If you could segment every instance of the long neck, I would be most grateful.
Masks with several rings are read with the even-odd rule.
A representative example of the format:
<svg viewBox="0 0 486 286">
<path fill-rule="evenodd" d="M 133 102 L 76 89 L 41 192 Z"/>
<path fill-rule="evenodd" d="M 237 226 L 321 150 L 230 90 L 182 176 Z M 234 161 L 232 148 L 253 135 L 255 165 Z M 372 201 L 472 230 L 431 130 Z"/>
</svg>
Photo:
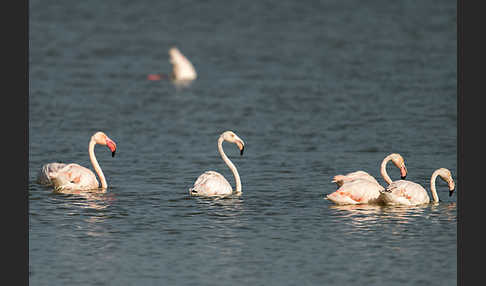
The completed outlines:
<svg viewBox="0 0 486 286">
<path fill-rule="evenodd" d="M 94 150 L 96 143 L 94 140 L 91 140 L 89 144 L 89 156 L 93 167 L 95 171 L 100 179 L 102 188 L 105 189 L 107 188 L 107 183 L 105 177 L 97 160 L 95 155 Z"/>
<path fill-rule="evenodd" d="M 382 160 L 381 169 L 381 174 L 385 181 L 389 184 L 390 184 L 393 182 L 387 173 L 386 166 L 388 162 L 389 161 L 391 160 L 391 156 L 390 155 L 386 157 L 385 157 L 383 161 Z"/>
<path fill-rule="evenodd" d="M 439 174 L 439 169 L 432 174 L 430 184 L 430 188 L 433 198 L 434 202 L 439 202 L 439 198 L 436 189 L 436 184 L 435 186 L 436 179 Z"/>
<path fill-rule="evenodd" d="M 242 190 L 240 177 L 237 170 L 235 166 L 231 161 L 226 155 L 223 150 L 222 145 L 223 141 L 224 141 L 222 137 L 221 136 L 218 140 L 218 149 L 221 156 L 224 161 L 233 173 L 235 179 L 236 187 L 235 193 L 239 195 L 242 193 Z"/>
</svg>

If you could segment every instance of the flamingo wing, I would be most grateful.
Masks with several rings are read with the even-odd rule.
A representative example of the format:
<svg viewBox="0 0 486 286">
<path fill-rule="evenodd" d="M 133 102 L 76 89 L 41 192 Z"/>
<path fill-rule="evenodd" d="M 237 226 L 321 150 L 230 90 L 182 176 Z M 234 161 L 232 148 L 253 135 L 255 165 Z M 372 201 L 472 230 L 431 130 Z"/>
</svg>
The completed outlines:
<svg viewBox="0 0 486 286">
<path fill-rule="evenodd" d="M 384 190 L 384 188 L 378 184 L 376 184 L 366 179 L 359 179 L 343 184 L 339 189 L 332 193 L 327 196 L 327 198 L 337 204 L 356 204 L 377 203 L 379 195 L 381 190 Z"/>
<path fill-rule="evenodd" d="M 332 182 L 336 183 L 339 187 L 346 183 L 351 182 L 355 180 L 362 179 L 368 180 L 379 185 L 378 181 L 372 176 L 368 173 L 364 171 L 360 170 L 357 171 L 348 173 L 349 174 L 343 175 L 335 175 Z"/>
<path fill-rule="evenodd" d="M 170 50 L 170 62 L 173 66 L 173 70 L 172 75 L 176 80 L 192 80 L 196 79 L 197 75 L 194 67 L 190 61 L 178 50 L 178 49 L 174 48 Z"/>
<path fill-rule="evenodd" d="M 413 205 L 425 203 L 429 203 L 430 199 L 425 189 L 420 185 L 414 182 L 406 180 L 399 180 L 393 182 L 388 186 L 386 190 L 382 191 L 380 197 L 385 204 L 396 205 L 394 204 L 409 205 Z"/>
<path fill-rule="evenodd" d="M 74 163 L 69 164 L 65 164 L 62 168 L 56 169 L 49 173 L 50 180 L 56 189 L 76 189 L 81 190 L 94 189 L 99 187 L 98 182 L 94 173 L 89 169 Z"/>
<path fill-rule="evenodd" d="M 64 168 L 67 164 L 54 162 L 55 163 L 50 163 L 43 165 L 43 166 L 39 172 L 38 177 L 38 182 L 42 184 L 50 185 L 52 184 L 51 177 L 50 173 L 51 174 L 57 173 L 60 169 Z"/>
<path fill-rule="evenodd" d="M 217 172 L 213 171 L 207 171 L 200 175 L 194 183 L 194 187 L 189 190 L 192 195 L 209 196 L 213 196 L 231 194 L 232 190 L 231 186 L 227 180 L 223 176 Z"/>
</svg>

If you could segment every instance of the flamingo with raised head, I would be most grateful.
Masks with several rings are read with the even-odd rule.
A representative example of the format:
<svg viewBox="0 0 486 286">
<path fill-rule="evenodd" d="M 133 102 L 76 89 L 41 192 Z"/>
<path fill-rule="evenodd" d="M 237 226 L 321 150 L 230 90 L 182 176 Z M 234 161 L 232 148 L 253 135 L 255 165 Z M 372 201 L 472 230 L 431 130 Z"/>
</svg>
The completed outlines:
<svg viewBox="0 0 486 286">
<path fill-rule="evenodd" d="M 357 171 L 343 175 L 336 175 L 333 180 L 339 187 L 336 191 L 326 196 L 326 198 L 337 204 L 361 204 L 380 203 L 380 191 L 384 190 L 385 188 L 379 184 L 374 177 L 363 171 Z M 407 174 L 407 169 L 405 165 L 403 157 L 399 154 L 393 153 L 384 158 L 381 164 L 381 174 L 386 182 L 391 185 L 392 181 L 387 173 L 386 168 L 387 163 L 391 160 L 396 167 L 400 169 L 401 177 L 403 180 Z"/>
<path fill-rule="evenodd" d="M 195 182 L 193 187 L 189 189 L 190 194 L 194 196 L 214 197 L 215 196 L 220 197 L 229 196 L 234 192 L 229 182 L 219 173 L 214 171 L 207 171 L 200 175 Z M 232 172 L 236 183 L 235 195 L 240 196 L 242 193 L 242 188 L 240 176 L 235 166 L 223 151 L 222 143 L 225 141 L 236 144 L 240 151 L 240 155 L 243 155 L 244 148 L 245 144 L 243 140 L 237 136 L 233 131 L 224 131 L 219 137 L 217 143 L 219 152 L 224 162 L 225 162 Z"/>
<path fill-rule="evenodd" d="M 406 180 L 399 180 L 392 183 L 384 190 L 380 191 L 380 200 L 387 205 L 413 205 L 426 204 L 430 202 L 429 196 L 424 188 L 420 184 Z M 443 168 L 439 168 L 433 172 L 430 181 L 430 189 L 432 196 L 433 202 L 439 202 L 439 198 L 436 189 L 436 179 L 438 176 L 448 184 L 449 188 L 449 196 L 452 196 L 455 188 L 455 184 L 450 170 Z"/>
<path fill-rule="evenodd" d="M 94 173 L 89 169 L 78 164 L 74 163 L 67 164 L 54 162 L 43 165 L 38 178 L 39 183 L 47 185 L 52 185 L 56 191 L 81 190 L 90 190 L 99 188 L 99 183 Z M 89 143 L 89 155 L 91 163 L 101 182 L 101 189 L 106 190 L 108 186 L 106 179 L 98 162 L 94 153 L 95 145 L 98 144 L 107 146 L 112 151 L 112 157 L 115 157 L 116 147 L 116 143 L 103 132 L 99 131 L 92 136 Z"/>
</svg>

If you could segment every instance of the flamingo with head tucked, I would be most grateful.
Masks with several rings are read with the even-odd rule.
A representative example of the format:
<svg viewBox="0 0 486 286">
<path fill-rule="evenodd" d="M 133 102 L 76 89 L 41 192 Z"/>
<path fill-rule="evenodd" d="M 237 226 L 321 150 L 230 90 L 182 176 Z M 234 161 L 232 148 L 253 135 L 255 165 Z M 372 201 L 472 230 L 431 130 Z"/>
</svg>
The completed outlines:
<svg viewBox="0 0 486 286">
<path fill-rule="evenodd" d="M 184 85 L 188 84 L 197 78 L 197 74 L 195 69 L 192 63 L 181 53 L 179 49 L 175 47 L 171 47 L 169 50 L 169 61 L 172 65 L 172 71 L 169 75 L 161 73 L 159 74 L 149 74 L 147 77 L 148 79 L 153 81 L 160 80 L 163 78 L 167 78 L 173 81 L 174 83 Z"/>
<path fill-rule="evenodd" d="M 387 205 L 413 205 L 426 204 L 430 202 L 429 196 L 424 188 L 420 185 L 411 181 L 405 180 L 399 180 L 392 183 L 385 189 L 380 192 L 380 200 Z M 455 188 L 455 184 L 450 170 L 443 168 L 439 168 L 433 172 L 430 181 L 430 186 L 433 202 L 439 202 L 439 198 L 437 194 L 435 183 L 438 176 L 448 184 L 449 188 L 449 196 L 452 196 Z"/>
<path fill-rule="evenodd" d="M 174 47 L 169 49 L 170 62 L 173 66 L 173 70 L 170 77 L 174 80 L 187 81 L 195 80 L 197 78 L 197 74 L 194 67 L 190 61 L 182 54 L 178 48 Z"/>
<path fill-rule="evenodd" d="M 380 203 L 380 191 L 384 190 L 384 187 L 380 185 L 374 177 L 363 171 L 357 171 L 343 175 L 336 175 L 333 180 L 339 187 L 336 191 L 326 196 L 326 198 L 337 204 L 359 204 Z M 393 153 L 384 158 L 381 164 L 381 173 L 384 179 L 389 185 L 393 182 L 387 173 L 386 168 L 387 163 L 391 160 L 400 170 L 402 180 L 406 177 L 407 171 L 403 157 L 399 154 Z"/>
<path fill-rule="evenodd" d="M 207 171 L 200 175 L 195 182 L 193 187 L 189 189 L 190 194 L 194 196 L 213 197 L 221 197 L 231 195 L 234 191 L 229 183 L 220 173 L 213 171 Z M 226 155 L 223 150 L 222 145 L 223 141 L 225 141 L 236 144 L 240 151 L 240 155 L 243 155 L 244 148 L 245 144 L 242 139 L 237 136 L 233 131 L 224 131 L 218 139 L 218 150 L 224 162 L 225 162 L 232 172 L 236 183 L 235 195 L 240 196 L 242 193 L 242 188 L 240 176 L 235 166 Z"/>
<path fill-rule="evenodd" d="M 97 189 L 100 187 L 95 175 L 91 170 L 78 164 L 74 163 L 67 164 L 54 162 L 55 163 L 49 163 L 44 165 L 39 173 L 38 180 L 41 184 L 51 185 L 58 191 L 81 190 L 88 190 Z M 95 133 L 91 138 L 89 145 L 89 155 L 91 163 L 101 182 L 101 189 L 106 190 L 108 186 L 106 179 L 96 158 L 94 150 L 96 144 L 105 145 L 111 150 L 113 158 L 115 156 L 116 148 L 116 143 L 104 133 L 100 131 Z"/>
</svg>

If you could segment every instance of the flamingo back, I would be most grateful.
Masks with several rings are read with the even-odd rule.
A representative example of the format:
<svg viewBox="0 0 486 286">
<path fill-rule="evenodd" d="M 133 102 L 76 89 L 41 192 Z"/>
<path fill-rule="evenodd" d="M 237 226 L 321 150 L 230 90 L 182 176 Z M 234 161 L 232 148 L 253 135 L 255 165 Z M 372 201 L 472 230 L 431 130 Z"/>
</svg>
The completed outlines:
<svg viewBox="0 0 486 286">
<path fill-rule="evenodd" d="M 366 179 L 358 179 L 353 181 L 343 184 L 339 189 L 332 193 L 327 196 L 327 198 L 337 204 L 356 204 L 375 203 L 379 202 L 380 191 L 385 189 L 382 186 L 371 181 Z"/>
<path fill-rule="evenodd" d="M 332 182 L 334 182 L 340 187 L 345 183 L 360 179 L 365 179 L 377 184 L 379 184 L 377 180 L 367 172 L 359 170 L 359 171 L 352 172 L 345 175 L 335 175 Z"/>
<path fill-rule="evenodd" d="M 191 62 L 176 48 L 171 48 L 169 52 L 170 56 L 170 61 L 173 65 L 173 71 L 172 75 L 174 79 L 179 80 L 193 80 L 197 78 L 197 74 Z"/>
<path fill-rule="evenodd" d="M 380 199 L 387 205 L 414 205 L 428 203 L 431 201 L 425 189 L 420 185 L 414 182 L 406 180 L 398 180 L 393 182 L 387 187 L 386 191 L 382 191 L 380 195 Z"/>
<path fill-rule="evenodd" d="M 82 190 L 95 189 L 99 187 L 99 184 L 94 173 L 89 169 L 74 163 L 69 164 L 55 163 L 51 163 L 43 167 L 43 173 L 49 180 L 56 190 Z"/>
<path fill-rule="evenodd" d="M 67 164 L 54 162 L 55 163 L 50 163 L 43 165 L 38 174 L 38 176 L 37 181 L 41 184 L 47 185 L 51 185 L 52 183 L 50 176 L 50 173 L 55 173 L 66 166 L 66 165 Z"/>
<path fill-rule="evenodd" d="M 200 175 L 195 182 L 193 187 L 190 190 L 191 195 L 200 196 L 211 196 L 228 195 L 232 193 L 232 189 L 229 183 L 222 175 L 217 172 L 213 171 L 207 171 Z"/>
</svg>

